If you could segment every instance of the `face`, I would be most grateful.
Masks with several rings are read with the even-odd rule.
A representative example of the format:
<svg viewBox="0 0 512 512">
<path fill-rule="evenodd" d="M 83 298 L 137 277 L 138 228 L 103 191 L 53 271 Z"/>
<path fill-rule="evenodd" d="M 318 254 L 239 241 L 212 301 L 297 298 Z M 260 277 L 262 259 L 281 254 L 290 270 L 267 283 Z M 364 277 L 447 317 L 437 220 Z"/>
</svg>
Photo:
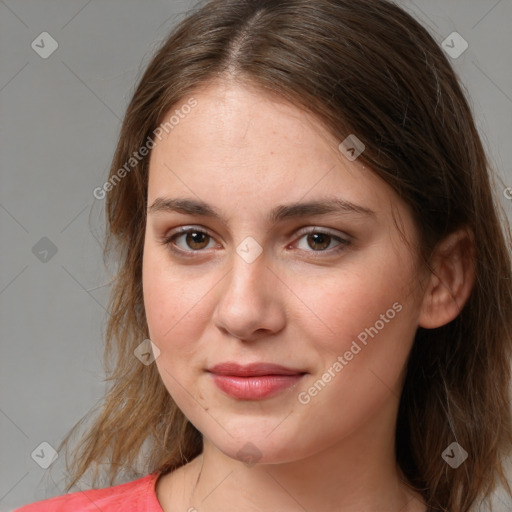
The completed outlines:
<svg viewBox="0 0 512 512">
<path fill-rule="evenodd" d="M 253 454 L 262 462 L 276 463 L 297 460 L 329 448 L 397 406 L 405 365 L 418 324 L 420 301 L 416 290 L 417 260 L 403 240 L 393 218 L 393 212 L 411 244 L 417 239 L 410 211 L 390 187 L 356 159 L 350 162 L 338 148 L 340 142 L 327 133 L 317 120 L 292 105 L 246 87 L 221 83 L 213 83 L 192 95 L 198 105 L 179 110 L 190 98 L 172 108 L 183 113 L 178 123 L 155 146 L 151 154 L 148 189 L 148 210 L 143 261 L 144 302 L 151 340 L 161 351 L 155 363 L 168 392 L 195 427 L 224 454 L 244 461 Z M 255 367 L 259 376 L 243 374 L 243 367 L 256 363 L 269 363 L 286 368 Z M 242 367 L 227 366 L 215 373 L 214 365 L 236 363 Z"/>
</svg>

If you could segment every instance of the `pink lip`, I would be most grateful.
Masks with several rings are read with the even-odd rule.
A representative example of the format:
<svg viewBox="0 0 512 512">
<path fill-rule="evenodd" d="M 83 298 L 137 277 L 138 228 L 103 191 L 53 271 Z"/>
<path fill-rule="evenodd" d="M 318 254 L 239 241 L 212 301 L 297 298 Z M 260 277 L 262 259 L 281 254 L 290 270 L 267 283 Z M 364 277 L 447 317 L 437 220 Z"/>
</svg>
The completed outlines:
<svg viewBox="0 0 512 512">
<path fill-rule="evenodd" d="M 295 384 L 306 372 L 269 363 L 255 363 L 244 366 L 231 362 L 216 365 L 208 370 L 213 375 L 213 379 L 216 385 L 225 393 L 235 398 L 249 400 L 256 400 L 268 398 Z"/>
</svg>

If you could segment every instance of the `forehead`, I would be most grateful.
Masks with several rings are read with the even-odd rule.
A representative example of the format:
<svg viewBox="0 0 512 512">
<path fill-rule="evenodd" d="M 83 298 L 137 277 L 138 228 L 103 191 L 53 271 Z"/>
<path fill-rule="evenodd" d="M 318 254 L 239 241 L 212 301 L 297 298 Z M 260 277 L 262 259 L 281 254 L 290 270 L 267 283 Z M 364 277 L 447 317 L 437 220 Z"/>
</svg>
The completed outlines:
<svg viewBox="0 0 512 512">
<path fill-rule="evenodd" d="M 291 150 L 295 153 L 313 149 L 317 158 L 323 156 L 326 150 L 338 149 L 335 138 L 325 130 L 313 115 L 286 101 L 277 95 L 262 91 L 254 86 L 217 80 L 188 95 L 169 110 L 164 120 L 174 117 L 175 124 L 161 136 L 165 139 L 173 139 L 169 143 L 194 146 L 207 142 L 216 149 L 215 154 L 233 149 L 243 149 L 249 152 L 252 148 L 260 154 L 283 154 L 283 149 Z M 192 109 L 186 108 L 192 97 L 197 105 Z"/>
<path fill-rule="evenodd" d="M 148 203 L 162 196 L 193 196 L 227 209 L 230 205 L 270 211 L 275 204 L 316 198 L 337 195 L 349 202 L 370 205 L 372 210 L 384 213 L 397 198 L 393 190 L 361 162 L 348 160 L 339 150 L 339 141 L 312 115 L 274 95 L 264 93 L 255 88 L 233 83 L 215 82 L 188 95 L 170 109 L 163 120 L 174 118 L 173 128 L 162 134 L 162 140 L 157 140 L 150 157 Z M 195 103 L 194 109 L 184 108 L 192 98 Z"/>
</svg>

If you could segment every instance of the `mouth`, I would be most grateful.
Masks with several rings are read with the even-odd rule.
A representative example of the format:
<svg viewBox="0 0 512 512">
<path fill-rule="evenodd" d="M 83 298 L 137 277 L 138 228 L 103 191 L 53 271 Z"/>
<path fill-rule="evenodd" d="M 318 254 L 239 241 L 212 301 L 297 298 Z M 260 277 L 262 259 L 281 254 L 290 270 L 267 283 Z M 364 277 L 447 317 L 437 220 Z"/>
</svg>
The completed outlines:
<svg viewBox="0 0 512 512">
<path fill-rule="evenodd" d="M 247 365 L 242 365 L 232 362 L 217 364 L 207 370 L 212 376 L 214 382 L 218 388 L 230 397 L 242 400 L 259 400 L 272 397 L 298 383 L 307 372 L 299 369 L 285 367 L 271 363 L 255 363 Z"/>
</svg>

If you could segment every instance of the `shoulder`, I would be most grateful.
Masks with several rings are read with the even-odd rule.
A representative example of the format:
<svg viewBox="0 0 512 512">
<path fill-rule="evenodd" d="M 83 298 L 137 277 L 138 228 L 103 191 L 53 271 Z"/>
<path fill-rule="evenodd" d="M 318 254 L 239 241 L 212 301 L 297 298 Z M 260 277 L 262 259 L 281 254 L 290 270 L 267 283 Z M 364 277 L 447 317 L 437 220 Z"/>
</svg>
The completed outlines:
<svg viewBox="0 0 512 512">
<path fill-rule="evenodd" d="M 100 511 L 105 512 L 134 512 L 142 510 L 149 512 L 163 512 L 156 495 L 155 486 L 159 473 L 155 472 L 143 477 L 123 484 L 105 488 L 79 491 L 35 502 L 14 510 L 13 512 L 94 512 Z"/>
</svg>

